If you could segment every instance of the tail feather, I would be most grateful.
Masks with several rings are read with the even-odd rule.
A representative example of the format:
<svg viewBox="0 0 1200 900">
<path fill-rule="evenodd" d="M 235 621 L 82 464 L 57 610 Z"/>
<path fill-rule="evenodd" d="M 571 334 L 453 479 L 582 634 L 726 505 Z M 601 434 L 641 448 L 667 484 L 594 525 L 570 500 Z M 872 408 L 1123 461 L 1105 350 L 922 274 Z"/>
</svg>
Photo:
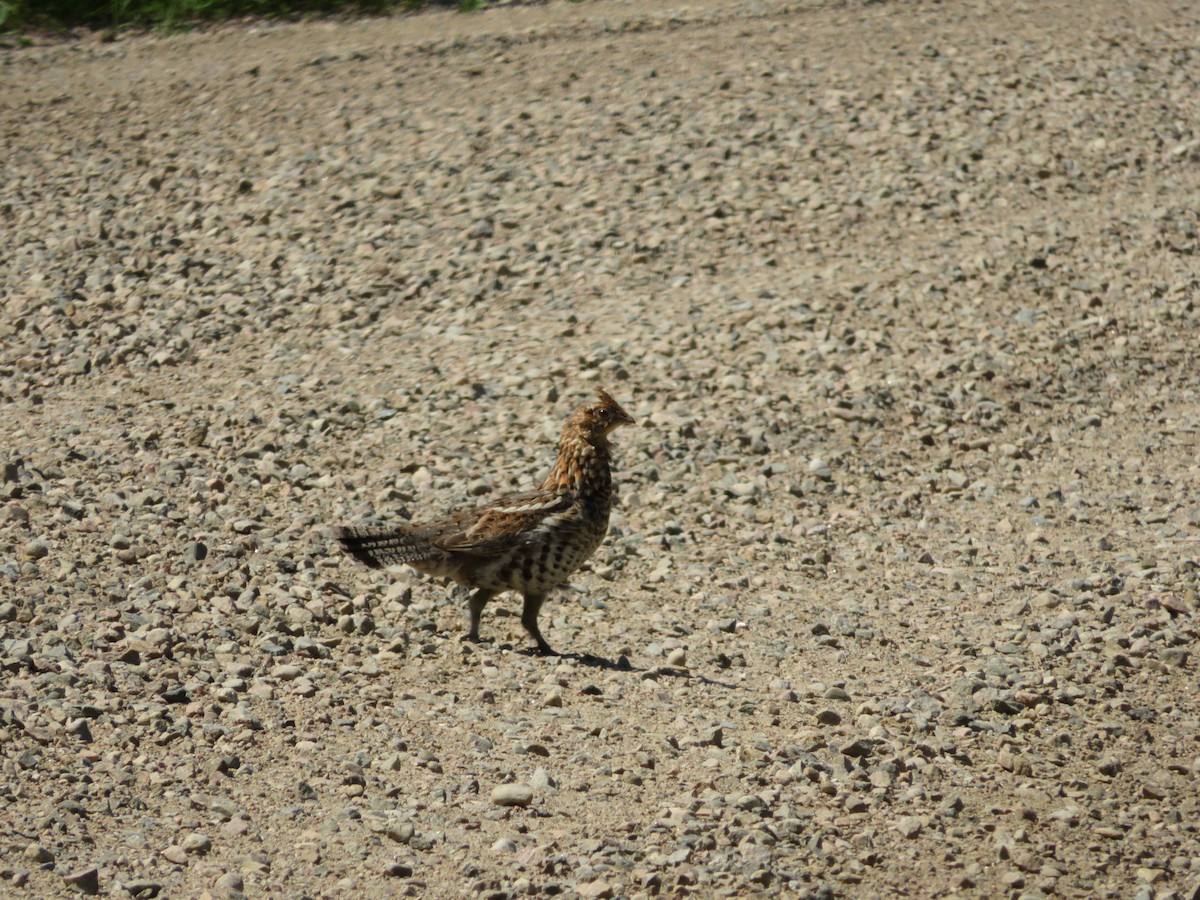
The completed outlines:
<svg viewBox="0 0 1200 900">
<path fill-rule="evenodd" d="M 406 529 L 392 526 L 341 526 L 333 528 L 333 536 L 351 556 L 371 568 L 379 568 L 390 565 L 416 562 L 433 557 L 444 556 L 444 552 L 437 550 L 419 536 Z"/>
</svg>

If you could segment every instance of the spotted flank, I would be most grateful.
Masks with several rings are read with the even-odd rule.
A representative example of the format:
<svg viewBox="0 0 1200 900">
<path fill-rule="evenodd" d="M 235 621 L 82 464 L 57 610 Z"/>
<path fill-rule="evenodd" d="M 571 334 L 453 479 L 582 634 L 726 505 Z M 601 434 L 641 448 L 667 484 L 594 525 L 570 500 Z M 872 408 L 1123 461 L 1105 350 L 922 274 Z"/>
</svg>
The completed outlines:
<svg viewBox="0 0 1200 900">
<path fill-rule="evenodd" d="M 492 506 L 490 511 L 500 515 L 550 511 L 564 506 L 562 497 L 557 495 L 547 495 L 541 499 L 513 506 Z"/>
</svg>

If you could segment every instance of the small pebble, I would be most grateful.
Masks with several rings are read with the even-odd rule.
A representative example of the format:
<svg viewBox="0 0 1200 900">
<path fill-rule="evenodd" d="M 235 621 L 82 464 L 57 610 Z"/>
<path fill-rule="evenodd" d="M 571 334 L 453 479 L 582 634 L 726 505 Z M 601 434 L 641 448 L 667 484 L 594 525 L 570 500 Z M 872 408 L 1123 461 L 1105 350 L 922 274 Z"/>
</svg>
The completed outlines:
<svg viewBox="0 0 1200 900">
<path fill-rule="evenodd" d="M 490 797 L 492 803 L 499 806 L 507 806 L 524 807 L 529 806 L 533 798 L 533 790 L 529 785 L 518 783 L 498 785 L 492 791 Z"/>
<path fill-rule="evenodd" d="M 808 464 L 808 472 L 819 479 L 827 481 L 832 480 L 832 470 L 828 463 L 818 457 L 813 457 Z"/>
<path fill-rule="evenodd" d="M 100 888 L 99 873 L 98 868 L 92 867 L 64 876 L 66 885 L 82 893 L 92 895 L 99 893 Z"/>
<path fill-rule="evenodd" d="M 907 838 L 915 838 L 921 833 L 923 825 L 920 819 L 914 816 L 900 818 L 896 825 L 896 830 L 902 835 Z"/>
<path fill-rule="evenodd" d="M 240 892 L 245 890 L 245 881 L 241 873 L 229 872 L 218 876 L 214 883 L 214 887 L 218 890 L 224 892 Z"/>
<path fill-rule="evenodd" d="M 186 836 L 180 845 L 186 854 L 203 854 L 208 852 L 212 847 L 212 841 L 208 836 L 198 833 L 193 833 Z"/>
<path fill-rule="evenodd" d="M 46 847 L 37 843 L 31 843 L 25 847 L 23 854 L 23 858 L 28 862 L 39 865 L 45 865 L 53 862 L 55 858 L 54 854 Z"/>
<path fill-rule="evenodd" d="M 38 540 L 33 540 L 24 544 L 21 549 L 21 554 L 24 558 L 32 560 L 39 560 L 48 556 L 50 551 L 48 546 L 45 542 Z"/>
<path fill-rule="evenodd" d="M 177 865 L 183 865 L 187 863 L 188 859 L 188 855 L 181 845 L 172 844 L 162 851 L 162 856 L 170 862 Z"/>
</svg>

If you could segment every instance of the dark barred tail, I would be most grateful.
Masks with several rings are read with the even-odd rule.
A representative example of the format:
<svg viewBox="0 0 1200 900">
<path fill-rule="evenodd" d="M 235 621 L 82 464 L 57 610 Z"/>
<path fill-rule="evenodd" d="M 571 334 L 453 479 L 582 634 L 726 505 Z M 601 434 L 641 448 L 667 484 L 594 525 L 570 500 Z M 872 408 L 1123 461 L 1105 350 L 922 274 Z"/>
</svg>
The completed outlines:
<svg viewBox="0 0 1200 900">
<path fill-rule="evenodd" d="M 390 565 L 408 563 L 428 557 L 432 550 L 435 555 L 440 555 L 424 541 L 405 529 L 383 526 L 338 526 L 333 529 L 333 535 L 347 553 L 371 568 L 379 568 Z"/>
</svg>

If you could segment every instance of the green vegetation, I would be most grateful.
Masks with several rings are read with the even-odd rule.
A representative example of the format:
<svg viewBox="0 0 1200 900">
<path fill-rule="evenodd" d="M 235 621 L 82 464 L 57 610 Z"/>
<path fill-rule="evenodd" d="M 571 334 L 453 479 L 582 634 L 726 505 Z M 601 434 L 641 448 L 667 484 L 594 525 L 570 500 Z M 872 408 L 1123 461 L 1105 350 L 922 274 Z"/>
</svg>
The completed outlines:
<svg viewBox="0 0 1200 900">
<path fill-rule="evenodd" d="M 19 30 L 25 28 L 44 28 L 148 26 L 178 27 L 193 23 L 243 16 L 286 17 L 309 14 L 347 13 L 351 14 L 376 13 L 433 6 L 452 6 L 466 12 L 487 7 L 485 0 L 0 0 L 0 30 Z"/>
</svg>

